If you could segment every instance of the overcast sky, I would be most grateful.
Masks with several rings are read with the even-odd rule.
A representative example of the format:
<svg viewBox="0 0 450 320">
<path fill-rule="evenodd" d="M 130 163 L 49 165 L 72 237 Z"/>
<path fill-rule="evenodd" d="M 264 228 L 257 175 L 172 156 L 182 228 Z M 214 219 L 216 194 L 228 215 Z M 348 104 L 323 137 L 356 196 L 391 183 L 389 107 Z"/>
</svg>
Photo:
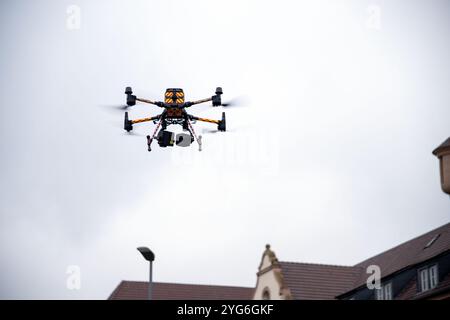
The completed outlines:
<svg viewBox="0 0 450 320">
<path fill-rule="evenodd" d="M 144 244 L 156 253 L 154 281 L 245 286 L 255 286 L 257 268 L 266 242 L 271 244 L 280 260 L 351 265 L 450 221 L 450 198 L 440 191 L 438 161 L 430 152 L 450 135 L 450 1 L 337 1 L 333 0 L 287 1 L 109 1 L 4 0 L 0 2 L 0 156 L 0 298 L 105 299 L 121 280 L 147 280 L 147 265 L 135 248 Z M 162 149 L 155 144 L 152 153 L 147 152 L 145 135 L 153 130 L 154 124 L 135 125 L 136 131 L 144 136 L 126 136 L 122 129 L 123 113 L 110 113 L 107 106 L 125 102 L 124 86 L 132 86 L 138 96 L 160 101 L 166 87 L 182 87 L 189 101 L 211 96 L 216 86 L 223 86 L 224 100 L 243 95 L 244 107 L 226 109 L 228 133 L 206 134 L 216 126 L 205 123 L 194 124 L 198 134 L 203 134 L 203 152 L 198 152 L 197 147 Z M 67 289 L 69 266 L 77 266 L 81 272 L 80 290 Z M 130 112 L 130 118 L 153 115 L 161 110 L 153 106 L 137 105 Z M 219 119 L 223 108 L 192 107 L 190 113 Z"/>
</svg>

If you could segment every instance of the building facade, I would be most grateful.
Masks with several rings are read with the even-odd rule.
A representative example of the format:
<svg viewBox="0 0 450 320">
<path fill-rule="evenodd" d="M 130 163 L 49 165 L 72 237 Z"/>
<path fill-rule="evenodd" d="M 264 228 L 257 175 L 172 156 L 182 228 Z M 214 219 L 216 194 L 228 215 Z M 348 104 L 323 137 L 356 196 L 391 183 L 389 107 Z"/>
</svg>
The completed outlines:
<svg viewBox="0 0 450 320">
<path fill-rule="evenodd" d="M 184 284 L 154 283 L 154 299 L 182 299 L 191 300 L 195 299 L 260 300 L 329 300 L 337 299 L 348 300 L 401 300 L 424 299 L 450 299 L 450 223 L 449 223 L 352 266 L 342 266 L 310 263 L 290 262 L 279 261 L 274 251 L 267 244 L 258 267 L 256 286 L 254 288 L 242 287 L 215 286 Z M 142 282 L 122 281 L 108 299 L 146 299 L 148 283 Z M 377 283 L 368 282 L 373 270 L 380 271 Z"/>
<path fill-rule="evenodd" d="M 279 260 L 267 244 L 257 274 L 257 282 L 253 299 L 318 299 L 322 300 L 337 299 L 366 300 L 398 300 L 421 299 L 450 299 L 450 222 L 436 229 L 352 266 L 341 266 L 277 261 Z M 372 270 L 380 270 L 380 280 L 374 288 L 371 280 Z"/>
</svg>

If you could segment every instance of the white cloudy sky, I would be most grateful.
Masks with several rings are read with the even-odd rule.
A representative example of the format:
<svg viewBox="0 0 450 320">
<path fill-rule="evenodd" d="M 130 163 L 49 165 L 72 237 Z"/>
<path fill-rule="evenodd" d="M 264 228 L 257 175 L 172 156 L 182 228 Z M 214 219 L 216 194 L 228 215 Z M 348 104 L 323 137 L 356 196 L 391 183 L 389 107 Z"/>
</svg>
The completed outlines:
<svg viewBox="0 0 450 320">
<path fill-rule="evenodd" d="M 0 298 L 105 299 L 121 280 L 147 280 L 147 266 L 135 248 L 144 244 L 156 251 L 155 281 L 253 286 L 259 260 L 266 243 L 271 243 L 280 260 L 351 265 L 449 221 L 450 199 L 440 191 L 437 159 L 430 152 L 450 135 L 450 46 L 450 5 L 448 1 L 325 1 L 209 1 L 55 1 L 7 1 L 0 2 L 0 134 L 1 169 L 0 192 Z M 244 95 L 247 107 L 227 109 L 228 133 L 204 134 L 204 151 L 191 148 L 158 149 L 148 154 L 144 136 L 125 136 L 121 127 L 122 113 L 109 113 L 106 105 L 124 103 L 123 89 L 128 85 L 141 97 L 160 99 L 166 87 L 183 87 L 189 99 L 209 97 L 217 86 L 223 86 L 225 99 Z M 81 290 L 66 289 L 67 267 L 73 265 L 81 267 Z M 80 29 L 67 29 L 67 9 L 71 4 L 80 7 Z M 218 118 L 222 108 L 193 107 L 191 113 Z M 137 105 L 129 114 L 134 118 L 160 111 L 145 105 Z M 144 135 L 153 130 L 153 124 L 143 124 L 135 130 Z M 212 125 L 196 123 L 199 134 Z"/>
</svg>

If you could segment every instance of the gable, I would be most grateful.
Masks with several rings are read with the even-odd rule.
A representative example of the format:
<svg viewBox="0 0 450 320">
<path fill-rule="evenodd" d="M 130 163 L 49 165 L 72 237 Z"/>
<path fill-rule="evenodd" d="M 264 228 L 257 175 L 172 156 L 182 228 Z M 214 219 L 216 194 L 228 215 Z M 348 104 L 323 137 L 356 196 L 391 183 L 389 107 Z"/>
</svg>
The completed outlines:
<svg viewBox="0 0 450 320">
<path fill-rule="evenodd" d="M 270 249 L 270 245 L 266 245 L 266 249 L 263 254 L 258 268 L 257 277 L 257 283 L 255 289 L 253 298 L 257 300 L 265 299 L 278 300 L 283 300 L 292 298 L 288 288 L 285 284 L 278 260 L 274 252 Z"/>
</svg>

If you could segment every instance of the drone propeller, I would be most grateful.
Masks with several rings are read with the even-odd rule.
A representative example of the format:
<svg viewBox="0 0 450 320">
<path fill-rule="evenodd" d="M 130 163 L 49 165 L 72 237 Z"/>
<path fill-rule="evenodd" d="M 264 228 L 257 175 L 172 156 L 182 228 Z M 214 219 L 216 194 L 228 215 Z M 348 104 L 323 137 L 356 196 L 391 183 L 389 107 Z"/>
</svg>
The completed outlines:
<svg viewBox="0 0 450 320">
<path fill-rule="evenodd" d="M 220 105 L 223 107 L 240 107 L 248 105 L 248 103 L 247 99 L 243 96 L 239 96 L 239 97 L 232 98 L 232 99 L 225 102 Z"/>
<path fill-rule="evenodd" d="M 223 131 L 220 131 L 216 129 L 211 129 L 203 128 L 202 130 L 202 134 L 205 135 L 207 135 L 219 133 L 223 133 Z M 226 132 L 234 132 L 237 130 L 235 129 L 227 129 Z"/>
<path fill-rule="evenodd" d="M 103 107 L 108 109 L 109 111 L 116 112 L 122 112 L 128 110 L 129 106 L 127 105 L 121 104 L 113 105 L 115 104 L 109 105 L 103 105 Z"/>
<path fill-rule="evenodd" d="M 115 106 L 115 108 L 121 111 L 123 111 L 127 110 L 130 106 L 126 105 L 119 105 Z"/>
<path fill-rule="evenodd" d="M 126 136 L 135 136 L 144 137 L 145 135 L 134 131 L 130 131 L 128 132 L 124 132 L 123 135 Z"/>
<path fill-rule="evenodd" d="M 144 137 L 145 135 L 139 131 L 133 130 L 128 132 L 123 130 L 123 122 L 119 121 L 108 121 L 109 125 L 110 125 L 116 128 L 121 129 L 121 135 L 126 136 L 133 136 Z"/>
<path fill-rule="evenodd" d="M 212 129 L 208 129 L 204 128 L 202 130 L 202 134 L 214 134 L 220 132 L 220 131 Z"/>
</svg>

